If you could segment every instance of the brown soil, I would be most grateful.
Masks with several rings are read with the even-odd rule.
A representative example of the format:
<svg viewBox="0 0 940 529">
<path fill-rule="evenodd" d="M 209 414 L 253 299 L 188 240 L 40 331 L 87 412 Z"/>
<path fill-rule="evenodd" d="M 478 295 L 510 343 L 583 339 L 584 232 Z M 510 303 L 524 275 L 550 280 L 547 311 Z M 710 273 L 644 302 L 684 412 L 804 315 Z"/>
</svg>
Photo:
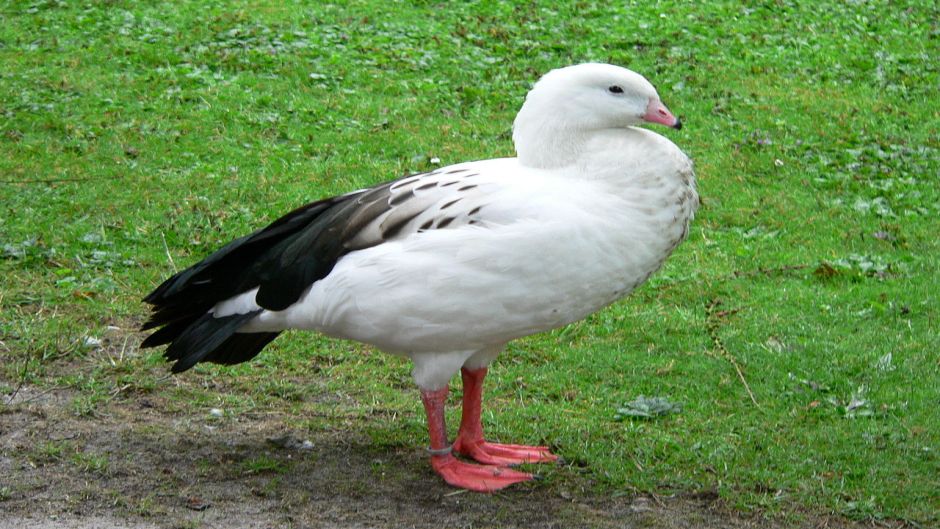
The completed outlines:
<svg viewBox="0 0 940 529">
<path fill-rule="evenodd" d="M 693 497 L 591 496 L 589 482 L 573 468 L 562 468 L 566 479 L 531 482 L 490 496 L 451 489 L 434 476 L 419 449 L 391 451 L 370 446 L 368 439 L 354 431 L 310 432 L 285 431 L 280 417 L 242 416 L 236 420 L 214 421 L 171 413 L 159 402 L 146 397 L 111 403 L 92 417 L 76 417 L 68 405 L 72 397 L 65 391 L 40 391 L 22 387 L 11 404 L 0 407 L 0 529 L 93 528 L 379 528 L 515 528 L 678 528 L 855 527 L 844 519 L 801 516 L 801 521 L 745 517 L 724 506 L 715 494 Z"/>
</svg>

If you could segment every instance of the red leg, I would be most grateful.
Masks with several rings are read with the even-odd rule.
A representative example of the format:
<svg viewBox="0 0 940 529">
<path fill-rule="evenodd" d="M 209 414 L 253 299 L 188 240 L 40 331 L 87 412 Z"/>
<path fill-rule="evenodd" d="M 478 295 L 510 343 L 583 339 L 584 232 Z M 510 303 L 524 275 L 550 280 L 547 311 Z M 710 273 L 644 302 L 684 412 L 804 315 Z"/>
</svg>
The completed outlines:
<svg viewBox="0 0 940 529">
<path fill-rule="evenodd" d="M 546 447 L 491 443 L 484 440 L 481 418 L 482 385 L 488 369 L 484 367 L 476 370 L 462 369 L 462 377 L 464 385 L 462 418 L 456 441 L 453 446 L 454 451 L 484 464 L 495 465 L 510 465 L 524 463 L 551 462 L 559 459 Z"/>
<path fill-rule="evenodd" d="M 459 461 L 451 453 L 433 453 L 431 457 L 432 468 L 449 484 L 456 487 L 482 492 L 490 492 L 501 489 L 512 484 L 532 479 L 532 475 L 497 466 L 481 465 Z M 444 417 L 444 406 L 448 392 L 448 387 L 434 391 L 422 391 L 421 395 L 427 416 L 431 450 L 435 452 L 446 452 L 449 446 L 447 441 L 446 428 Z"/>
</svg>

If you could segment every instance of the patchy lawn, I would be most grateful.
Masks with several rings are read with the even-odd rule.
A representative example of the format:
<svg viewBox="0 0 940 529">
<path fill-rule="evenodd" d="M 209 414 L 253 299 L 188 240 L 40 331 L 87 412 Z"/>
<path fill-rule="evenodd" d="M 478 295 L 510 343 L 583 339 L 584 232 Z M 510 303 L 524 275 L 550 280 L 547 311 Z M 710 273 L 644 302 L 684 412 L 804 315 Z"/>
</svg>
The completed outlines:
<svg viewBox="0 0 940 529">
<path fill-rule="evenodd" d="M 0 9 L 0 399 L 0 524 L 214 526 L 543 526 L 756 527 L 886 525 L 930 526 L 940 522 L 940 341 L 938 335 L 940 192 L 937 5 L 931 2 L 713 4 L 627 2 L 399 4 L 376 2 L 117 2 L 12 2 Z M 544 479 L 491 497 L 457 492 L 439 483 L 424 462 L 424 420 L 406 363 L 360 345 L 289 332 L 252 363 L 231 367 L 203 366 L 171 379 L 158 351 L 139 351 L 142 296 L 167 275 L 302 203 L 436 165 L 512 154 L 509 126 L 529 85 L 551 67 L 591 60 L 619 63 L 647 75 L 686 126 L 666 133 L 695 159 L 704 203 L 687 241 L 653 280 L 630 298 L 579 323 L 513 343 L 491 370 L 484 421 L 494 437 L 550 445 L 567 463 L 541 468 Z"/>
</svg>

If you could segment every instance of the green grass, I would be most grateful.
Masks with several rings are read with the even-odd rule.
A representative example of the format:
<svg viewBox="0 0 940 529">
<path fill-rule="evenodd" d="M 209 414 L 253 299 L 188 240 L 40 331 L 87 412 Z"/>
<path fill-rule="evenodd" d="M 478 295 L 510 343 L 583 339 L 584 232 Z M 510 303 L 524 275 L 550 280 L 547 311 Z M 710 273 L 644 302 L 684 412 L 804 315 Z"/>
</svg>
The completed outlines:
<svg viewBox="0 0 940 529">
<path fill-rule="evenodd" d="M 687 241 L 648 286 L 614 307 L 561 330 L 517 341 L 492 369 L 484 421 L 495 438 L 551 442 L 569 462 L 586 466 L 599 494 L 717 492 L 740 510 L 774 513 L 833 512 L 855 518 L 896 518 L 930 524 L 940 511 L 940 341 L 938 335 L 940 192 L 937 6 L 934 2 L 721 3 L 639 2 L 397 4 L 369 1 L 324 5 L 314 2 L 50 2 L 7 2 L 0 10 L 0 298 L 0 388 L 9 393 L 21 383 L 77 389 L 73 413 L 93 418 L 99 405 L 155 392 L 181 413 L 283 409 L 286 423 L 313 430 L 341 427 L 366 431 L 378 446 L 423 445 L 423 422 L 406 363 L 353 344 L 297 333 L 282 337 L 253 363 L 229 368 L 202 366 L 169 385 L 159 352 L 140 352 L 129 335 L 147 314 L 138 300 L 166 275 L 306 201 L 429 168 L 433 157 L 447 163 L 512 154 L 509 126 L 527 89 L 539 74 L 557 66 L 592 60 L 623 64 L 648 76 L 687 128 L 665 132 L 695 159 L 704 203 Z M 618 408 L 642 394 L 679 402 L 683 411 L 651 420 L 614 420 Z M 76 453 L 75 463 L 99 473 L 115 465 Z M 257 459 L 245 471 L 283 470 Z M 574 470 L 561 468 L 550 479 L 562 480 Z"/>
<path fill-rule="evenodd" d="M 77 468 L 83 472 L 91 474 L 104 475 L 109 474 L 111 463 L 106 455 L 93 454 L 85 452 L 78 452 L 73 455 L 72 462 Z"/>
</svg>

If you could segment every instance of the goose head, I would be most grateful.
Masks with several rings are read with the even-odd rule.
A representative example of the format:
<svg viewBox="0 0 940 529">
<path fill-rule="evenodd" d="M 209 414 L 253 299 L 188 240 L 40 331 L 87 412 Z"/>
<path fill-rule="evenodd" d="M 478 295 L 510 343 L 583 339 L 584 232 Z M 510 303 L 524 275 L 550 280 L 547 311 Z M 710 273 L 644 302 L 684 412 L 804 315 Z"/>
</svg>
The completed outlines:
<svg viewBox="0 0 940 529">
<path fill-rule="evenodd" d="M 630 127 L 651 122 L 680 130 L 682 124 L 663 103 L 653 85 L 641 75 L 625 68 L 607 64 L 586 63 L 553 70 L 544 75 L 532 88 L 514 122 L 513 139 L 522 164 L 543 167 L 552 165 L 551 161 L 564 157 L 578 141 L 596 131 Z"/>
</svg>

